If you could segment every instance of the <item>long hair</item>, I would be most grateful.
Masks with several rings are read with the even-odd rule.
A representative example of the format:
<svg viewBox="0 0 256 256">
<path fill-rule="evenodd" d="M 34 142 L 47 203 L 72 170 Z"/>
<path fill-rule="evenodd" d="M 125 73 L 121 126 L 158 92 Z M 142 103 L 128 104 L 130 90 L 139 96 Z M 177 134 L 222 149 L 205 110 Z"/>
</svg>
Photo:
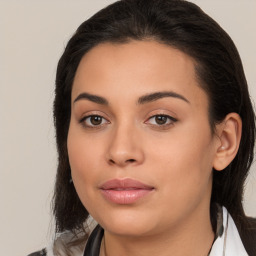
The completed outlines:
<svg viewBox="0 0 256 256">
<path fill-rule="evenodd" d="M 196 73 L 202 89 L 207 93 L 209 100 L 209 120 L 213 133 L 216 124 L 222 121 L 228 113 L 235 112 L 239 114 L 242 120 L 242 136 L 240 145 L 237 155 L 230 165 L 220 172 L 213 170 L 213 184 L 211 201 L 227 208 L 236 223 L 239 230 L 247 238 L 246 231 L 249 224 L 244 212 L 242 204 L 243 199 L 244 183 L 253 159 L 253 152 L 255 137 L 255 117 L 248 91 L 247 84 L 239 54 L 233 42 L 227 33 L 211 18 L 196 5 L 182 0 L 122 0 L 108 6 L 100 11 L 83 23 L 79 27 L 68 43 L 63 54 L 59 60 L 56 77 L 56 83 L 54 107 L 54 116 L 58 154 L 58 167 L 56 179 L 54 201 L 54 213 L 56 221 L 56 231 L 61 232 L 65 230 L 83 230 L 83 224 L 89 215 L 81 202 L 72 183 L 70 183 L 71 173 L 67 150 L 67 136 L 69 127 L 71 106 L 71 93 L 73 80 L 78 66 L 82 57 L 92 48 L 104 42 L 123 43 L 133 40 L 154 40 L 178 49 L 192 57 L 195 61 Z"/>
</svg>

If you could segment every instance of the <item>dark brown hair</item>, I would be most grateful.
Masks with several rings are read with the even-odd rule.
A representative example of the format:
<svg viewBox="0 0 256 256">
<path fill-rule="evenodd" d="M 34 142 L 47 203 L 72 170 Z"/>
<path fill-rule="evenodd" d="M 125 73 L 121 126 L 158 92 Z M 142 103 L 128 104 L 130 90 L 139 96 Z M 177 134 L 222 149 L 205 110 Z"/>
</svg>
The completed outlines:
<svg viewBox="0 0 256 256">
<path fill-rule="evenodd" d="M 226 207 L 236 223 L 243 240 L 248 240 L 250 235 L 246 233 L 251 223 L 246 217 L 242 206 L 244 183 L 253 159 L 253 152 L 255 137 L 255 118 L 248 91 L 247 84 L 239 54 L 233 42 L 226 32 L 211 18 L 207 15 L 196 5 L 183 0 L 125 0 L 116 2 L 101 10 L 88 20 L 81 24 L 66 46 L 65 50 L 59 61 L 57 70 L 54 109 L 54 116 L 58 154 L 58 166 L 55 189 L 54 202 L 54 213 L 56 220 L 56 231 L 60 232 L 66 230 L 83 230 L 83 224 L 88 215 L 78 196 L 72 183 L 70 183 L 71 173 L 67 150 L 67 136 L 69 127 L 71 106 L 71 93 L 73 80 L 78 66 L 82 57 L 91 49 L 97 45 L 104 42 L 123 43 L 133 40 L 154 40 L 176 48 L 186 53 L 195 60 L 197 73 L 202 89 L 206 91 L 209 98 L 209 119 L 213 131 L 216 124 L 222 121 L 228 113 L 235 112 L 239 114 L 243 123 L 240 147 L 235 158 L 227 168 L 221 172 L 213 171 L 213 185 L 211 201 Z M 214 226 L 214 216 L 212 207 L 212 222 Z"/>
</svg>

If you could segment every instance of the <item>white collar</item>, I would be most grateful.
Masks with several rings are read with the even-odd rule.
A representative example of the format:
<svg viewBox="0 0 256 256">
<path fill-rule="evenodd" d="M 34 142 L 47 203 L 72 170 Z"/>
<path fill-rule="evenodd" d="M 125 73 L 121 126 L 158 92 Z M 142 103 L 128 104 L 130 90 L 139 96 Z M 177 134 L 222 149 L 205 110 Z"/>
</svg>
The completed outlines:
<svg viewBox="0 0 256 256">
<path fill-rule="evenodd" d="M 235 224 L 231 216 L 225 207 L 222 207 L 223 213 L 223 226 L 224 230 L 223 234 L 216 239 L 213 245 L 210 253 L 209 256 L 248 256 L 248 255 L 244 247 L 242 242 Z"/>
</svg>

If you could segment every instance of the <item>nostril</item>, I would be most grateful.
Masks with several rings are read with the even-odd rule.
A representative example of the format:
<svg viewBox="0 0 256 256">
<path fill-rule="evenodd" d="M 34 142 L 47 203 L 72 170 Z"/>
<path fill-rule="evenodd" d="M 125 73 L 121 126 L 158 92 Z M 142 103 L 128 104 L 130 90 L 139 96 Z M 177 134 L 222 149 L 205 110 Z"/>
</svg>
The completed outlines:
<svg viewBox="0 0 256 256">
<path fill-rule="evenodd" d="M 134 159 L 129 159 L 127 161 L 126 159 L 123 163 L 125 164 L 126 163 L 132 163 L 137 161 Z M 113 160 L 113 159 L 109 159 L 109 163 L 112 164 L 116 164 L 119 163 Z"/>
<path fill-rule="evenodd" d="M 116 163 L 111 159 L 108 161 L 113 164 Z"/>
<path fill-rule="evenodd" d="M 137 160 L 133 159 L 130 159 L 125 162 L 135 162 Z"/>
</svg>

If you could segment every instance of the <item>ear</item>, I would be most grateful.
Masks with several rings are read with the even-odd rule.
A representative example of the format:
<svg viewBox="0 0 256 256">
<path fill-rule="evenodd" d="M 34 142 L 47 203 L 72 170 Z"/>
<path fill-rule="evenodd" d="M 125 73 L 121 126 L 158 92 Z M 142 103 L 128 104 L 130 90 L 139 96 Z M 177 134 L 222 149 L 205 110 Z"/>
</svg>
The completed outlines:
<svg viewBox="0 0 256 256">
<path fill-rule="evenodd" d="M 213 163 L 213 168 L 216 170 L 220 171 L 227 167 L 235 157 L 239 148 L 240 140 L 241 140 L 242 126 L 242 122 L 240 116 L 236 113 L 229 113 L 221 123 L 217 125 L 216 130 L 217 135 L 219 139 L 219 141 L 217 144 L 216 152 L 215 157 Z"/>
</svg>

